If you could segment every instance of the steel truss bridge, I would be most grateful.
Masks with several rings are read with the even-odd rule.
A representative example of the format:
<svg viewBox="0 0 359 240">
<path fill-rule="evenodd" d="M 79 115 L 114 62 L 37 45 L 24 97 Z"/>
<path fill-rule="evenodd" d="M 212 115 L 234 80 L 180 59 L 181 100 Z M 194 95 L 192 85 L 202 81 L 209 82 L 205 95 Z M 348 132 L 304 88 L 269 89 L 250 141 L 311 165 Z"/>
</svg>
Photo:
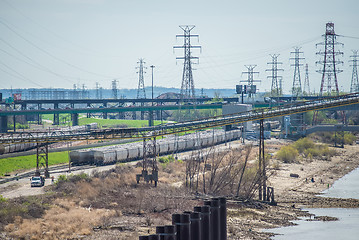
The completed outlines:
<svg viewBox="0 0 359 240">
<path fill-rule="evenodd" d="M 208 118 L 176 123 L 139 128 L 119 128 L 109 129 L 74 131 L 57 131 L 35 132 L 13 132 L 0 134 L 0 144 L 21 143 L 27 143 L 31 142 L 42 143 L 68 141 L 114 139 L 145 138 L 149 138 L 179 133 L 235 124 L 278 117 L 282 116 L 302 113 L 312 111 L 322 110 L 356 104 L 359 104 L 359 93 L 355 93 L 345 95 L 330 97 L 307 101 L 293 103 L 267 108 L 255 109 L 251 111 L 227 115 L 222 115 Z M 219 106 L 213 106 L 214 109 Z M 192 106 L 190 108 L 196 108 Z"/>
<path fill-rule="evenodd" d="M 146 140 L 151 140 L 155 143 L 156 137 L 179 133 L 235 124 L 259 120 L 260 124 L 259 163 L 259 178 L 258 185 L 259 199 L 268 201 L 274 188 L 266 186 L 266 167 L 264 151 L 264 120 L 277 117 L 327 109 L 331 109 L 350 105 L 359 104 L 359 93 L 350 94 L 287 104 L 274 107 L 257 109 L 250 111 L 227 115 L 222 115 L 203 119 L 141 128 L 123 128 L 74 131 L 59 131 L 37 132 L 20 132 L 4 133 L 0 134 L 0 144 L 29 143 L 37 143 L 37 166 L 36 171 L 39 176 L 41 164 L 45 169 L 45 176 L 49 178 L 48 165 L 48 144 L 54 142 L 88 140 L 115 139 L 121 139 L 140 138 L 144 140 L 144 149 L 146 149 Z M 144 155 L 142 174 L 136 176 L 138 182 L 142 177 L 146 182 L 154 180 L 156 186 L 158 178 L 158 170 L 156 162 L 156 151 L 153 146 L 154 159 L 152 167 L 152 174 L 149 174 L 146 163 L 147 156 Z"/>
</svg>

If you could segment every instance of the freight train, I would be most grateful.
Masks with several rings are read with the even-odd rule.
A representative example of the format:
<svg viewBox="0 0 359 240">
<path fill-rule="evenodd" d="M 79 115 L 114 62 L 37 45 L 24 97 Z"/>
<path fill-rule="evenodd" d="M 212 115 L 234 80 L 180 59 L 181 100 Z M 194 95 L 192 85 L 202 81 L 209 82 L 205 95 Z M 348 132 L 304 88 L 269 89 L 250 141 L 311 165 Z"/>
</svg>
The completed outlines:
<svg viewBox="0 0 359 240">
<path fill-rule="evenodd" d="M 216 130 L 215 132 L 211 131 L 204 131 L 199 134 L 189 134 L 181 137 L 171 136 L 156 141 L 156 155 L 163 155 L 174 154 L 177 152 L 181 152 L 215 145 L 226 142 L 232 141 L 241 138 L 242 134 L 241 130 L 234 130 L 230 131 Z M 127 162 L 143 158 L 143 143 L 140 142 L 133 143 L 113 146 L 100 148 L 87 149 L 72 151 L 70 153 L 70 160 L 72 165 L 83 165 L 85 164 L 102 165 L 112 164 L 118 162 Z"/>
</svg>

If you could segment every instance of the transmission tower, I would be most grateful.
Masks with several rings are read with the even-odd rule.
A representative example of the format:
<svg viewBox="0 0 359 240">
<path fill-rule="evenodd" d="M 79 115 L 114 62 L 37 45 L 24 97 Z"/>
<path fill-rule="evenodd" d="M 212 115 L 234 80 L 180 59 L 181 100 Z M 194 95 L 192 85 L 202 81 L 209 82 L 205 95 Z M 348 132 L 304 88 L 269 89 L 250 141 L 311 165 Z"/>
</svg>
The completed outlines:
<svg viewBox="0 0 359 240">
<path fill-rule="evenodd" d="M 112 81 L 112 97 L 115 99 L 119 98 L 118 97 L 117 82 L 118 82 L 116 79 Z"/>
<path fill-rule="evenodd" d="M 339 95 L 339 91 L 337 78 L 337 74 L 343 71 L 337 68 L 337 64 L 341 64 L 344 62 L 337 60 L 337 56 L 343 55 L 343 52 L 335 50 L 335 46 L 344 44 L 337 42 L 336 38 L 337 36 L 334 30 L 334 23 L 330 22 L 326 24 L 326 31 L 324 36 L 324 42 L 319 43 L 315 46 L 324 45 L 324 52 L 320 50 L 316 54 L 323 56 L 323 60 L 317 61 L 317 64 L 322 64 L 324 67 L 316 72 L 322 73 L 322 78 L 320 91 L 319 95 L 322 96 L 326 92 L 328 96 L 335 95 Z M 332 89 L 334 84 L 335 89 Z"/>
<path fill-rule="evenodd" d="M 294 64 L 292 64 L 290 65 L 295 67 L 294 72 L 293 82 L 292 91 L 292 97 L 295 97 L 302 96 L 302 90 L 300 72 L 300 66 L 302 66 L 304 65 L 300 63 L 300 59 L 301 60 L 305 59 L 300 57 L 300 54 L 304 53 L 302 52 L 300 52 L 300 47 L 294 47 L 295 51 L 290 53 L 293 54 L 294 54 L 294 58 L 290 58 L 290 60 L 294 60 Z"/>
<path fill-rule="evenodd" d="M 351 65 L 353 68 L 351 84 L 350 93 L 359 92 L 359 85 L 358 74 L 357 70 L 358 60 L 357 58 L 359 57 L 358 52 L 358 50 L 352 50 L 353 54 L 353 55 L 349 57 L 353 58 L 348 62 L 352 62 L 352 65 Z"/>
<path fill-rule="evenodd" d="M 256 91 L 256 85 L 252 84 L 255 82 L 260 82 L 260 80 L 254 80 L 254 74 L 259 74 L 259 72 L 255 72 L 253 71 L 254 69 L 257 65 L 245 65 L 248 71 L 244 72 L 241 73 L 243 74 L 247 74 L 248 77 L 247 80 L 243 80 L 239 82 L 246 82 L 247 84 L 247 88 L 248 96 L 249 98 L 253 97 Z"/>
<path fill-rule="evenodd" d="M 305 77 L 303 89 L 303 93 L 304 93 L 309 96 L 310 95 L 310 91 L 309 76 L 308 64 L 306 64 L 305 67 Z"/>
<path fill-rule="evenodd" d="M 201 46 L 195 46 L 191 45 L 191 38 L 194 37 L 199 38 L 199 35 L 195 35 L 191 34 L 191 30 L 196 26 L 193 25 L 180 25 L 179 27 L 184 31 L 184 35 L 176 35 L 176 38 L 181 37 L 183 37 L 185 43 L 181 46 L 174 46 L 174 49 L 179 48 L 183 48 L 184 50 L 184 56 L 182 57 L 176 57 L 176 59 L 183 59 L 184 61 L 183 74 L 182 78 L 181 91 L 181 100 L 186 99 L 195 98 L 195 92 L 193 76 L 192 71 L 192 59 L 199 59 L 199 57 L 196 57 L 191 55 L 192 53 L 191 49 L 197 48 L 201 49 Z"/>
<path fill-rule="evenodd" d="M 99 99 L 99 84 L 100 83 L 96 82 L 96 99 Z"/>
<path fill-rule="evenodd" d="M 139 62 L 136 62 L 140 65 L 137 67 L 136 68 L 140 70 L 137 73 L 139 74 L 139 78 L 137 94 L 137 99 L 146 99 L 146 95 L 144 83 L 144 65 L 145 63 L 143 58 L 139 59 Z"/>
<path fill-rule="evenodd" d="M 283 69 L 280 69 L 279 70 L 278 65 L 282 64 L 282 62 L 278 62 L 277 57 L 278 59 L 279 54 L 278 54 L 269 55 L 272 57 L 272 62 L 268 62 L 267 64 L 271 65 L 271 68 L 266 70 L 267 71 L 271 71 L 271 75 L 266 77 L 272 80 L 271 89 L 271 96 L 274 97 L 278 97 L 282 95 L 282 76 L 278 76 L 278 71 L 283 71 Z"/>
<path fill-rule="evenodd" d="M 343 55 L 343 52 L 335 50 L 335 46 L 338 45 L 344 46 L 342 43 L 337 42 L 336 38 L 337 36 L 334 30 L 334 23 L 328 22 L 326 25 L 326 31 L 324 35 L 324 42 L 316 44 L 316 46 L 320 45 L 324 45 L 324 52 L 320 50 L 317 53 L 317 55 L 323 56 L 323 60 L 317 61 L 316 64 L 322 64 L 323 68 L 316 71 L 322 74 L 321 86 L 319 96 L 328 95 L 328 96 L 335 95 L 339 96 L 339 91 L 337 78 L 337 74 L 343 71 L 337 68 L 337 64 L 342 64 L 343 62 L 337 59 L 337 56 Z M 312 124 L 315 125 L 318 120 L 318 111 L 314 111 L 313 120 Z M 345 116 L 344 112 L 341 112 L 344 122 L 345 120 Z M 335 88 L 333 90 L 333 83 Z"/>
</svg>

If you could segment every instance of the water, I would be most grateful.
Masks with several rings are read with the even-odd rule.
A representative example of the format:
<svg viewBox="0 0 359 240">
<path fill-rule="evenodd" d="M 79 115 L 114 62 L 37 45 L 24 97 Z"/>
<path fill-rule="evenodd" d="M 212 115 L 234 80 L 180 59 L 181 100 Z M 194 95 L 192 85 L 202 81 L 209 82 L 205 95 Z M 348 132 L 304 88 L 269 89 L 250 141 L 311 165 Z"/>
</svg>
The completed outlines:
<svg viewBox="0 0 359 240">
<path fill-rule="evenodd" d="M 322 196 L 326 197 L 343 198 L 352 198 L 359 199 L 359 185 L 358 187 L 359 179 L 359 168 L 357 168 L 337 181 L 328 189 L 324 191 Z"/>
<path fill-rule="evenodd" d="M 319 240 L 323 239 L 327 240 L 336 239 L 355 240 L 359 239 L 359 229 L 358 225 L 359 221 L 359 209 L 328 208 L 330 209 L 303 209 L 318 216 L 326 216 L 337 217 L 340 221 L 331 221 L 327 222 L 317 221 L 305 221 L 305 219 L 296 221 L 294 222 L 299 225 L 266 230 L 277 234 L 281 234 L 274 237 L 271 239 L 278 240 L 286 239 L 297 240 L 301 239 L 312 240 Z M 328 197 L 345 198 L 354 198 L 359 199 L 359 188 L 357 183 L 359 182 L 359 167 L 334 183 L 329 189 L 324 191 L 322 196 Z"/>
</svg>

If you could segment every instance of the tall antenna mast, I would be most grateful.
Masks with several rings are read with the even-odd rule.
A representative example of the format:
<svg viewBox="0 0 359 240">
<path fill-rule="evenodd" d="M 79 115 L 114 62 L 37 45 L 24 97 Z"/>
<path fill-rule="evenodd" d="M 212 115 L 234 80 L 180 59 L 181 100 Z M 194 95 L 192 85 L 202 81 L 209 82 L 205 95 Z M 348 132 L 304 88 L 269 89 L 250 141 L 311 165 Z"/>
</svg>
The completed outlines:
<svg viewBox="0 0 359 240">
<path fill-rule="evenodd" d="M 136 68 L 140 70 L 137 73 L 139 74 L 139 78 L 137 94 L 137 99 L 146 99 L 146 95 L 144 83 L 144 64 L 145 64 L 144 59 L 140 58 L 138 64 L 140 65 L 137 67 Z"/>
<path fill-rule="evenodd" d="M 352 64 L 351 66 L 353 67 L 352 76 L 350 92 L 352 93 L 357 92 L 359 92 L 359 84 L 357 68 L 358 62 L 358 50 L 352 50 L 353 54 L 353 55 L 349 57 L 353 58 L 348 62 L 352 62 Z"/>
<path fill-rule="evenodd" d="M 174 46 L 174 49 L 179 48 L 185 49 L 184 50 L 184 56 L 182 57 L 176 57 L 176 59 L 184 60 L 183 74 L 182 78 L 181 91 L 181 100 L 188 99 L 194 99 L 195 97 L 195 92 L 193 76 L 192 71 L 192 59 L 196 59 L 198 62 L 199 58 L 199 57 L 192 56 L 192 52 L 191 49 L 197 48 L 201 49 L 201 46 L 195 46 L 191 45 L 191 38 L 194 37 L 199 38 L 199 35 L 195 35 L 191 34 L 191 29 L 192 31 L 195 26 L 193 25 L 180 25 L 179 27 L 184 31 L 184 35 L 176 35 L 176 38 L 181 37 L 183 37 L 185 43 L 181 46 Z"/>
<path fill-rule="evenodd" d="M 294 58 L 290 58 L 290 60 L 294 60 L 294 64 L 292 64 L 290 65 L 295 67 L 294 72 L 293 82 L 292 91 L 292 97 L 295 97 L 302 96 L 302 89 L 300 73 L 300 66 L 303 66 L 303 64 L 300 64 L 300 60 L 301 60 L 305 59 L 300 57 L 300 54 L 304 53 L 302 52 L 300 52 L 300 47 L 294 47 L 295 51 L 290 53 L 293 54 L 294 54 Z"/>
</svg>

